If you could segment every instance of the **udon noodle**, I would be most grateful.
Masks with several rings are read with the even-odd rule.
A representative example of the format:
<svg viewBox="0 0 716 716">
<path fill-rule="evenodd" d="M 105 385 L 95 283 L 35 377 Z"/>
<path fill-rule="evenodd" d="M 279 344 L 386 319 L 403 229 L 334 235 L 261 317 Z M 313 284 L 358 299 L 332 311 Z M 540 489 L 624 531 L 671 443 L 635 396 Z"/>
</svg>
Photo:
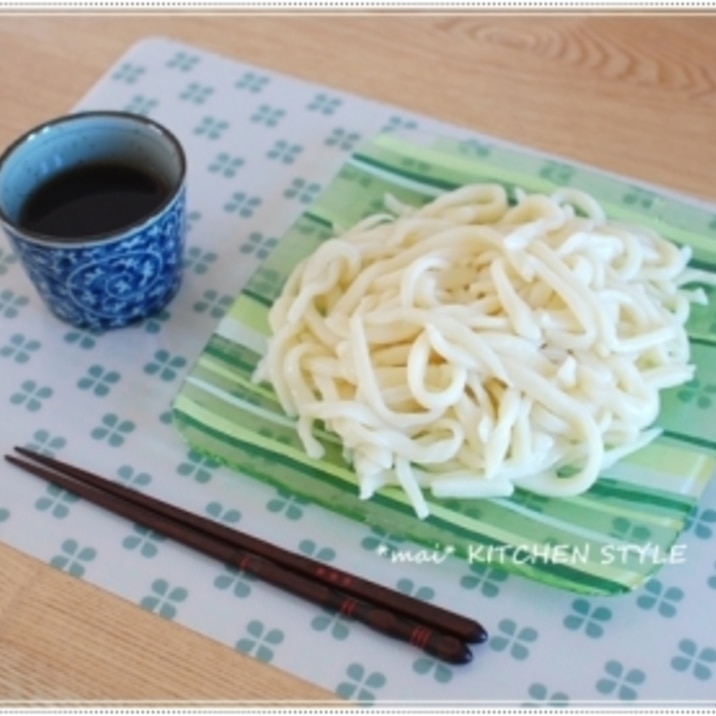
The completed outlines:
<svg viewBox="0 0 716 716">
<path fill-rule="evenodd" d="M 370 217 L 322 244 L 293 271 L 268 316 L 272 335 L 254 378 L 270 382 L 285 413 L 294 418 L 306 453 L 320 459 L 324 448 L 313 432 L 318 423 L 338 436 L 358 479 L 361 498 L 367 499 L 385 485 L 400 485 L 420 518 L 429 514 L 425 490 L 437 498 L 509 496 L 516 486 L 547 496 L 573 496 L 588 490 L 603 470 L 658 436 L 659 390 L 689 381 L 694 374 L 685 326 L 692 302 L 707 302 L 703 290 L 684 287 L 705 277 L 689 268 L 690 250 L 673 245 L 646 227 L 629 227 L 608 220 L 600 204 L 584 192 L 563 188 L 549 196 L 520 193 L 513 207 L 501 185 L 470 185 L 442 195 L 421 208 L 408 207 L 388 196 L 386 213 Z"/>
</svg>

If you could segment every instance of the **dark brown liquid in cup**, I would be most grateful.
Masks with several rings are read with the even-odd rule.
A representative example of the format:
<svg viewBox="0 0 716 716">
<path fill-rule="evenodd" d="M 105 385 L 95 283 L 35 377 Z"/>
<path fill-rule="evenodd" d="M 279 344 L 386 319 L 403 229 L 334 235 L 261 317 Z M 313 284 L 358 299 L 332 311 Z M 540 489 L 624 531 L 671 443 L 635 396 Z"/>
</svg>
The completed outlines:
<svg viewBox="0 0 716 716">
<path fill-rule="evenodd" d="M 29 196 L 20 213 L 19 224 L 25 230 L 62 240 L 81 240 L 103 235 L 126 228 L 147 218 L 162 205 L 169 195 L 169 187 L 155 176 L 131 166 L 118 164 L 98 163 L 83 166 L 61 172 L 39 187 Z"/>
</svg>

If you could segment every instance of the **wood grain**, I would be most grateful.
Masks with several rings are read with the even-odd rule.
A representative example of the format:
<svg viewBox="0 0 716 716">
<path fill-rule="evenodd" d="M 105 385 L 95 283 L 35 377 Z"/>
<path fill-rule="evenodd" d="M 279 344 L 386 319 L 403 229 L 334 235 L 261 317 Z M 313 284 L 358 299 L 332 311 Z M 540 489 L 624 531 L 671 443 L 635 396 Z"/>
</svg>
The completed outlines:
<svg viewBox="0 0 716 716">
<path fill-rule="evenodd" d="M 13 73 L 4 73 L 0 88 L 3 110 L 0 117 L 0 141 L 5 142 L 28 124 L 66 110 L 132 42 L 148 35 L 170 35 L 220 53 L 387 102 L 481 131 L 699 196 L 714 198 L 713 168 L 716 156 L 713 110 L 716 106 L 716 14 L 696 17 L 620 16 L 504 17 L 474 14 L 435 16 L 197 16 L 0 17 L 0 46 L 4 57 L 13 58 Z M 45 73 L 50 68 L 59 68 L 48 83 Z"/>
<path fill-rule="evenodd" d="M 68 110 L 133 42 L 151 35 L 170 36 L 221 54 L 345 90 L 586 163 L 716 201 L 716 13 L 693 16 L 584 15 L 504 16 L 487 14 L 355 15 L 175 15 L 0 15 L 0 147 L 29 126 Z M 0 545 L 0 700 L 257 700 L 278 703 L 334 698 L 324 691 L 213 642 Z"/>
<path fill-rule="evenodd" d="M 136 606 L 29 558 L 0 543 L 0 562 L 4 579 L 0 581 L 0 702 L 14 700 L 172 702 L 257 701 L 278 703 L 296 699 L 324 703 L 337 700 L 331 694 L 271 667 L 260 665 L 253 659 L 143 610 Z"/>
</svg>

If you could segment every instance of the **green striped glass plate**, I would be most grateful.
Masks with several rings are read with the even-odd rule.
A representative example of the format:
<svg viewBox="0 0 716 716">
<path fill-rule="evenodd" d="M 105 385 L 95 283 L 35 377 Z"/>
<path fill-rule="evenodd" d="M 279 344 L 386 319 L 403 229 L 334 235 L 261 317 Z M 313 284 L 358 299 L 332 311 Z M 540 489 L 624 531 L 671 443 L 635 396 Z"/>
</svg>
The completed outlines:
<svg viewBox="0 0 716 716">
<path fill-rule="evenodd" d="M 586 594 L 619 594 L 641 585 L 664 561 L 679 558 L 674 546 L 716 465 L 716 292 L 710 291 L 710 307 L 695 307 L 688 326 L 698 375 L 690 384 L 664 393 L 659 421 L 664 435 L 655 443 L 608 470 L 586 494 L 571 499 L 548 499 L 520 491 L 508 499 L 430 501 L 431 517 L 419 521 L 401 490 L 386 488 L 370 501 L 358 500 L 356 478 L 342 460 L 338 443 L 323 435 L 327 455 L 320 462 L 307 458 L 292 426 L 267 388 L 253 383 L 251 377 L 268 333 L 267 313 L 292 267 L 330 235 L 332 225 L 348 226 L 380 208 L 386 191 L 409 203 L 422 203 L 441 192 L 473 181 L 495 181 L 531 192 L 547 191 L 559 185 L 578 186 L 598 198 L 612 218 L 650 225 L 668 238 L 694 247 L 694 265 L 716 272 L 716 219 L 713 212 L 693 202 L 589 169 L 509 147 L 390 133 L 378 136 L 355 153 L 311 207 L 295 223 L 244 287 L 184 382 L 173 404 L 174 423 L 189 445 L 240 472 L 309 499 L 343 515 L 409 539 L 426 549 L 448 549 L 471 562 L 487 561 L 545 584 Z"/>
</svg>

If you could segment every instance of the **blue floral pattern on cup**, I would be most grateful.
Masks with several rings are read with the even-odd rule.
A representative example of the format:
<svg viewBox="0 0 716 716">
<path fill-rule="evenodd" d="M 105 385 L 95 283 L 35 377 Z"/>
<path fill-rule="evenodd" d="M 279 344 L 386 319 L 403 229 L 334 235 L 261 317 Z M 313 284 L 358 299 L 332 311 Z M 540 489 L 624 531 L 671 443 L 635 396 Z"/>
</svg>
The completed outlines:
<svg viewBox="0 0 716 716">
<path fill-rule="evenodd" d="M 77 113 L 58 118 L 30 131 L 16 141 L 0 158 L 0 221 L 17 255 L 40 296 L 54 315 L 78 328 L 96 330 L 121 327 L 159 312 L 175 295 L 181 282 L 186 226 L 185 155 L 179 142 L 168 130 L 152 120 L 125 112 L 98 111 Z M 124 227 L 120 225 L 105 234 L 71 237 L 38 234 L 22 225 L 21 220 L 23 203 L 49 177 L 60 177 L 61 171 L 102 162 L 128 164 L 156 174 L 168 190 L 163 203 L 140 223 Z"/>
<path fill-rule="evenodd" d="M 88 243 L 86 248 L 40 245 L 23 241 L 12 232 L 8 232 L 17 253 L 36 287 L 52 311 L 63 320 L 83 328 L 117 328 L 158 311 L 173 297 L 180 285 L 185 230 L 183 222 L 185 195 L 181 193 L 159 222 L 152 222 L 139 230 L 130 238 L 107 243 Z"/>
</svg>

